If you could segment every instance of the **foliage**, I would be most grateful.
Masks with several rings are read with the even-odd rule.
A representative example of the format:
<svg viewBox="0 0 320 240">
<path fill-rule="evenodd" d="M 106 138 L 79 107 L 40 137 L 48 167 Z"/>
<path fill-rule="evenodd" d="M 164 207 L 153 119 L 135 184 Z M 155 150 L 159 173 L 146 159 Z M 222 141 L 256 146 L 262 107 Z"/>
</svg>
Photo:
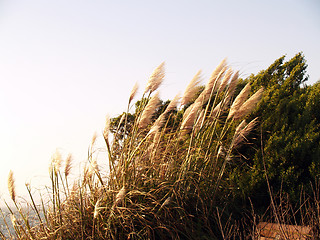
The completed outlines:
<svg viewBox="0 0 320 240">
<path fill-rule="evenodd" d="M 303 55 L 299 53 L 287 62 L 284 61 L 284 56 L 275 61 L 267 70 L 262 71 L 256 75 L 251 76 L 246 80 L 252 82 L 252 90 L 254 91 L 261 86 L 265 87 L 264 95 L 256 110 L 251 114 L 250 118 L 259 117 L 261 123 L 260 128 L 254 134 L 256 138 L 251 148 L 242 148 L 239 153 L 247 157 L 244 161 L 250 168 L 237 167 L 234 171 L 232 176 L 234 183 L 245 197 L 251 197 L 256 203 L 263 202 L 264 207 L 268 207 L 268 201 L 269 197 L 267 189 L 267 183 L 265 174 L 265 170 L 271 186 L 275 193 L 282 191 L 289 193 L 291 198 L 294 202 L 298 201 L 302 185 L 306 188 L 319 177 L 320 145 L 320 117 L 319 113 L 320 105 L 319 101 L 320 97 L 320 82 L 308 87 L 304 84 L 308 78 L 306 74 L 306 62 Z M 308 194 L 313 193 L 309 187 Z M 266 170 L 263 163 L 265 161 Z"/>
<path fill-rule="evenodd" d="M 192 79 L 183 96 L 183 104 L 179 105 L 177 96 L 171 101 L 161 102 L 156 91 L 164 77 L 164 67 L 163 63 L 154 71 L 140 100 L 136 102 L 133 114 L 129 112 L 137 90 L 136 86 L 129 97 L 127 111 L 115 118 L 107 120 L 103 135 L 106 145 L 109 169 L 103 169 L 96 164 L 95 135 L 89 148 L 88 161 L 81 176 L 72 185 L 69 178 L 71 156 L 66 159 L 63 171 L 61 155 L 55 153 L 50 168 L 50 176 L 52 185 L 48 190 L 49 198 L 41 198 L 41 204 L 36 204 L 29 184 L 27 188 L 32 202 L 26 204 L 27 210 L 16 196 L 13 174 L 9 174 L 9 186 L 13 207 L 7 204 L 12 217 L 11 226 L 4 216 L 7 233 L 0 232 L 2 238 L 17 239 L 225 239 L 247 237 L 254 238 L 254 231 L 248 231 L 248 221 L 237 222 L 237 213 L 241 212 L 241 217 L 250 215 L 254 221 L 249 227 L 255 226 L 257 216 L 253 208 L 251 213 L 236 201 L 240 195 L 253 197 L 248 193 L 269 192 L 262 188 L 266 169 L 273 188 L 279 180 L 278 176 L 287 181 L 288 189 L 306 177 L 319 177 L 319 159 L 315 160 L 319 154 L 319 119 L 318 104 L 320 83 L 310 87 L 300 87 L 305 81 L 305 62 L 302 55 L 298 55 L 285 64 L 283 56 L 266 70 L 245 80 L 239 80 L 237 72 L 233 73 L 224 60 L 214 71 L 204 87 L 199 86 L 199 73 Z M 301 223 L 310 222 L 319 228 L 319 191 L 314 189 L 315 200 L 310 202 L 307 196 L 300 210 Z M 295 220 L 296 211 L 291 219 L 287 218 L 287 208 L 283 207 L 283 197 L 274 198 L 269 190 L 273 211 L 271 215 L 278 223 Z M 260 133 L 262 137 L 262 150 L 256 151 Z M 250 147 L 246 144 L 251 137 L 256 137 L 257 141 Z M 259 116 L 262 131 L 254 130 Z M 262 96 L 260 85 L 264 86 L 265 92 L 262 102 L 258 103 Z M 299 180 L 291 179 L 295 173 Z M 243 156 L 249 156 L 246 160 Z"/>
</svg>

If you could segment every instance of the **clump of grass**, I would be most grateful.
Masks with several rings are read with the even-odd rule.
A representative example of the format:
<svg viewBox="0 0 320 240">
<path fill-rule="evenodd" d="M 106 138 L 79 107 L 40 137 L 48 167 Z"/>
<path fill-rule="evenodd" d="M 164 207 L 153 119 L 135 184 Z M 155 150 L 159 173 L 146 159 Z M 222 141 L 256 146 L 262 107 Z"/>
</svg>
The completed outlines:
<svg viewBox="0 0 320 240">
<path fill-rule="evenodd" d="M 65 161 L 65 169 L 61 170 L 63 160 L 59 154 L 54 157 L 50 169 L 51 186 L 49 190 L 50 199 L 42 199 L 41 204 L 36 204 L 29 188 L 31 201 L 29 205 L 34 213 L 36 221 L 32 221 L 21 211 L 15 197 L 14 191 L 10 191 L 11 197 L 19 213 L 13 222 L 14 231 L 9 233 L 8 238 L 32 239 L 207 239 L 226 237 L 225 228 L 231 221 L 221 218 L 222 209 L 226 209 L 228 190 L 226 171 L 235 156 L 234 152 L 241 144 L 245 143 L 250 132 L 257 122 L 256 118 L 247 124 L 243 119 L 257 105 L 262 93 L 262 89 L 247 100 L 250 88 L 249 82 L 238 96 L 234 95 L 239 76 L 238 72 L 233 72 L 224 59 L 213 72 L 204 88 L 200 88 L 200 72 L 192 79 L 183 96 L 180 105 L 178 94 L 161 113 L 158 89 L 165 76 L 163 63 L 152 73 L 141 99 L 136 105 L 134 114 L 128 112 L 139 88 L 135 85 L 129 97 L 127 112 L 123 113 L 119 121 L 107 119 L 103 135 L 107 148 L 109 169 L 103 169 L 96 164 L 94 156 L 95 152 L 93 148 L 96 136 L 89 149 L 88 162 L 78 180 L 70 185 L 68 179 L 71 168 L 71 155 Z M 13 187 L 12 180 L 9 180 L 9 189 Z"/>
</svg>

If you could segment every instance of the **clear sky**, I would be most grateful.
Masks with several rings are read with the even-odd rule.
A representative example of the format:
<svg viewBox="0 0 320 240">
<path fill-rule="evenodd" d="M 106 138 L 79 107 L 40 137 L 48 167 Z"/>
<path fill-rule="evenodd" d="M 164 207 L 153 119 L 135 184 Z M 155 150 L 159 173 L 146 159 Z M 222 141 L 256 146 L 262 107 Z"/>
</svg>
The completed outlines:
<svg viewBox="0 0 320 240">
<path fill-rule="evenodd" d="M 204 82 L 221 60 L 226 57 L 233 68 L 241 71 L 242 78 L 266 68 L 276 59 L 286 54 L 288 59 L 302 50 L 308 63 L 309 85 L 320 79 L 320 0 L 274 0 L 248 1 L 228 0 L 224 1 L 206 0 L 166 0 L 158 1 L 148 0 L 122 1 L 100 0 L 56 0 L 52 1 L 34 0 L 0 0 L 0 169 L 0 196 L 7 195 L 6 182 L 10 168 L 14 171 L 19 194 L 24 193 L 24 184 L 31 181 L 32 185 L 44 184 L 48 179 L 48 166 L 52 155 L 57 148 L 65 155 L 71 152 L 75 159 L 75 165 L 86 160 L 87 150 L 94 132 L 102 133 L 106 113 L 115 116 L 125 110 L 129 94 L 135 82 L 139 82 L 141 93 L 150 74 L 161 62 L 166 61 L 166 78 L 161 90 L 161 96 L 164 100 L 173 98 L 178 91 L 182 92 L 195 73 L 202 68 Z"/>
</svg>

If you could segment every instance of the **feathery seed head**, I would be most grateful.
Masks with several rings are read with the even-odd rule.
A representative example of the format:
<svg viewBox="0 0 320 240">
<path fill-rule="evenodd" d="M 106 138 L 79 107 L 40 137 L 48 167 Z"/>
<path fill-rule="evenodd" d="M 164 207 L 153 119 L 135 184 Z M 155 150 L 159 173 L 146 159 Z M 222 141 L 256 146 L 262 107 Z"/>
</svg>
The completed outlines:
<svg viewBox="0 0 320 240">
<path fill-rule="evenodd" d="M 240 133 L 240 132 L 245 126 L 247 124 L 245 120 L 243 120 L 237 127 L 234 134 L 237 135 Z"/>
<path fill-rule="evenodd" d="M 198 97 L 195 102 L 200 102 L 201 104 L 205 104 L 209 99 L 212 95 L 217 89 L 219 85 L 220 79 L 223 75 L 227 68 L 226 65 L 226 59 L 224 59 L 213 72 L 210 77 L 209 80 L 206 85 L 205 88 Z"/>
<path fill-rule="evenodd" d="M 228 86 L 227 99 L 231 99 L 231 98 L 233 95 L 236 87 L 238 83 L 239 77 L 239 71 L 237 71 L 233 76 L 230 81 L 229 85 Z"/>
<path fill-rule="evenodd" d="M 66 159 L 65 164 L 65 168 L 64 173 L 65 171 L 65 177 L 67 177 L 70 173 L 71 169 L 72 165 L 71 167 L 72 157 L 72 156 L 73 155 L 69 154 Z"/>
<path fill-rule="evenodd" d="M 227 65 L 227 58 L 224 58 L 219 64 L 213 72 L 212 71 L 211 78 L 209 79 L 213 79 L 220 74 L 223 69 L 225 69 L 225 68 Z"/>
<path fill-rule="evenodd" d="M 201 80 L 200 76 L 201 74 L 201 70 L 199 70 L 188 85 L 184 93 L 181 101 L 181 105 L 186 105 L 190 103 L 193 99 L 199 90 L 200 89 L 199 85 Z"/>
<path fill-rule="evenodd" d="M 15 198 L 16 194 L 15 189 L 15 179 L 14 179 L 12 170 L 10 170 L 8 177 L 8 188 L 11 199 L 15 202 Z"/>
<path fill-rule="evenodd" d="M 202 104 L 200 102 L 196 102 L 194 103 L 188 107 L 189 108 L 185 111 L 180 129 L 182 130 L 189 131 L 187 132 L 191 131 L 194 125 L 195 120 L 198 114 L 200 109 L 201 109 Z"/>
<path fill-rule="evenodd" d="M 109 138 L 110 122 L 110 118 L 107 114 L 106 118 L 105 127 L 103 133 L 103 134 L 105 141 L 107 141 L 108 143 Z"/>
<path fill-rule="evenodd" d="M 226 57 L 225 60 L 224 58 L 212 73 L 207 84 L 208 85 L 209 85 L 211 89 L 215 84 L 221 77 L 224 73 L 228 67 L 227 68 L 227 64 Z"/>
<path fill-rule="evenodd" d="M 170 102 L 166 108 L 166 109 L 158 118 L 154 123 L 148 134 L 149 135 L 156 132 L 160 130 L 163 126 L 167 120 L 169 113 L 177 108 L 178 103 L 179 99 L 179 95 L 178 93 L 172 101 L 170 101 Z"/>
<path fill-rule="evenodd" d="M 257 103 L 261 100 L 263 91 L 263 87 L 262 87 L 245 102 L 242 105 L 239 110 L 236 111 L 234 115 L 234 119 L 238 119 L 243 117 L 252 112 L 252 110 L 256 107 Z"/>
<path fill-rule="evenodd" d="M 211 76 L 208 82 L 205 87 L 204 91 L 203 91 L 205 95 L 205 102 L 208 101 L 211 96 L 215 93 L 219 86 L 221 81 L 221 79 L 225 72 L 227 68 L 225 61 L 223 61 L 214 71 Z"/>
<path fill-rule="evenodd" d="M 52 157 L 52 164 L 54 168 L 54 171 L 57 172 L 59 171 L 62 163 L 62 158 L 61 154 L 57 148 L 56 150 Z"/>
<path fill-rule="evenodd" d="M 165 111 L 163 112 L 166 114 L 167 114 L 176 109 L 180 98 L 180 94 L 177 94 L 172 101 L 171 100 L 167 107 Z"/>
<path fill-rule="evenodd" d="M 164 66 L 164 62 L 163 62 L 154 70 L 149 79 L 145 90 L 145 93 L 149 91 L 150 91 L 150 93 L 154 92 L 161 84 L 162 83 L 165 76 Z"/>
<path fill-rule="evenodd" d="M 241 91 L 235 99 L 232 104 L 230 108 L 229 114 L 227 118 L 227 119 L 231 119 L 229 118 L 233 117 L 237 110 L 239 110 L 241 106 L 247 98 L 249 94 L 251 88 L 250 86 L 250 82 L 246 84 L 246 85 Z"/>
<path fill-rule="evenodd" d="M 159 105 L 160 101 L 159 96 L 159 92 L 158 92 L 153 96 L 152 96 L 142 113 L 141 117 L 139 121 L 138 128 L 145 128 L 151 121 L 151 119 L 156 110 Z"/>
<path fill-rule="evenodd" d="M 135 96 L 138 90 L 138 83 L 135 83 L 135 84 L 130 94 L 129 101 L 129 105 Z"/>
<path fill-rule="evenodd" d="M 216 91 L 220 86 L 224 78 L 226 72 L 229 68 L 226 64 L 216 76 L 215 78 L 217 79 L 215 80 L 216 82 L 214 85 L 214 91 Z"/>
<path fill-rule="evenodd" d="M 208 99 L 207 98 L 206 90 L 204 89 L 197 98 L 194 102 L 194 103 L 198 103 L 202 105 L 206 104 L 204 103 L 207 102 Z"/>
<path fill-rule="evenodd" d="M 223 91 L 224 89 L 228 83 L 230 78 L 231 78 L 233 71 L 230 67 L 225 74 L 223 80 L 222 80 L 218 90 L 218 92 Z"/>
<path fill-rule="evenodd" d="M 221 108 L 222 102 L 220 101 L 215 107 L 210 114 L 210 118 L 217 118 L 220 111 L 221 112 L 222 110 L 222 106 Z"/>
<path fill-rule="evenodd" d="M 158 119 L 161 117 L 161 115 L 153 125 L 147 135 L 149 137 L 153 137 L 156 133 L 160 131 L 160 124 L 162 120 L 163 119 Z"/>
<path fill-rule="evenodd" d="M 238 147 L 242 144 L 244 140 L 246 140 L 247 135 L 250 133 L 257 123 L 258 118 L 256 118 L 251 121 L 244 127 L 245 123 L 245 121 L 242 121 L 238 127 L 237 126 L 236 132 L 234 136 L 234 139 L 233 148 L 237 148 Z"/>
<path fill-rule="evenodd" d="M 91 148 L 95 143 L 97 138 L 97 133 L 95 132 L 92 138 L 91 144 Z"/>
</svg>

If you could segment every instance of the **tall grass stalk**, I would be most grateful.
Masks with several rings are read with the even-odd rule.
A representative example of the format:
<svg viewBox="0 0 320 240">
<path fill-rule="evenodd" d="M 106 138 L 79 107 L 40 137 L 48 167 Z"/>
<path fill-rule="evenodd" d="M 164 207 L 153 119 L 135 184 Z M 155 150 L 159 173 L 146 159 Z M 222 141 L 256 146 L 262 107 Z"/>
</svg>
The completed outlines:
<svg viewBox="0 0 320 240">
<path fill-rule="evenodd" d="M 14 227 L 14 232 L 9 234 L 9 238 L 30 239 L 201 239 L 212 239 L 230 236 L 239 229 L 231 223 L 232 214 L 224 220 L 223 215 L 228 211 L 228 196 L 230 192 L 227 173 L 235 157 L 237 148 L 246 142 L 251 131 L 257 123 L 257 118 L 247 124 L 243 118 L 254 109 L 261 96 L 262 89 L 248 100 L 250 83 L 243 88 L 238 96 L 234 96 L 239 74 L 228 67 L 225 59 L 213 72 L 203 90 L 199 87 L 200 81 L 200 72 L 197 73 L 186 89 L 180 104 L 178 95 L 164 108 L 160 103 L 158 89 L 165 76 L 163 63 L 152 73 L 141 99 L 135 105 L 134 112 L 130 113 L 132 102 L 138 92 L 136 84 L 129 96 L 127 109 L 118 120 L 107 118 L 103 135 L 108 156 L 109 169 L 104 169 L 96 164 L 95 137 L 88 150 L 88 163 L 84 168 L 80 178 L 73 183 L 67 181 L 71 168 L 71 155 L 66 159 L 64 172 L 61 172 L 62 159 L 60 155 L 53 158 L 49 171 L 51 183 L 49 199 L 42 199 L 39 207 L 31 193 L 31 188 L 27 186 L 31 201 L 30 205 L 37 219 L 37 224 L 30 224 L 28 218 L 16 204 L 15 193 L 10 190 L 11 197 L 19 213 L 18 223 Z"/>
</svg>

